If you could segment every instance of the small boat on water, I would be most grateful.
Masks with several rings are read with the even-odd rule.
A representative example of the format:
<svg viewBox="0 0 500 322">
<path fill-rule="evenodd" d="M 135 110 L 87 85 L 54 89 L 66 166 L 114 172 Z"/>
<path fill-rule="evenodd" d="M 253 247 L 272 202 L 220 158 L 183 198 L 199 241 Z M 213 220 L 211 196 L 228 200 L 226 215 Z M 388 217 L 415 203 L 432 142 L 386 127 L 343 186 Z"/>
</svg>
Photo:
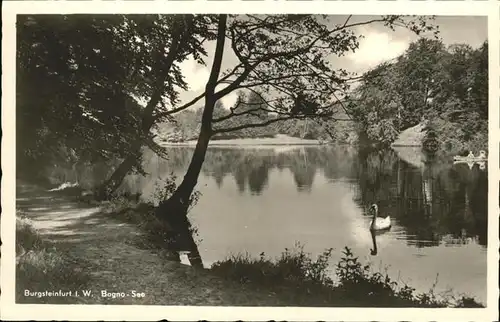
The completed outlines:
<svg viewBox="0 0 500 322">
<path fill-rule="evenodd" d="M 487 161 L 487 156 L 485 151 L 483 150 L 481 150 L 478 156 L 475 156 L 471 150 L 467 156 L 454 156 L 454 161 L 463 162 L 482 162 Z"/>
</svg>

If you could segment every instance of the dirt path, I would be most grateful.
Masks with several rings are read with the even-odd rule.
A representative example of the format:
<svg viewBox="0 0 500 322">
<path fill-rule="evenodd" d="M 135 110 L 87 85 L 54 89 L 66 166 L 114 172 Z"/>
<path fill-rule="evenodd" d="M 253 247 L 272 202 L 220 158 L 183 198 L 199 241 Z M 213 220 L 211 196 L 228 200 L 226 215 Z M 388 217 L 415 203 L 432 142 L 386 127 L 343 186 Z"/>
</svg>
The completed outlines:
<svg viewBox="0 0 500 322">
<path fill-rule="evenodd" d="M 70 258 L 81 263 L 92 277 L 89 288 L 92 292 L 92 297 L 78 297 L 76 303 L 115 304 L 199 305 L 284 305 L 275 295 L 248 289 L 243 285 L 221 279 L 204 270 L 198 270 L 176 262 L 166 260 L 152 250 L 142 249 L 135 245 L 134 239 L 141 236 L 141 232 L 133 225 L 117 221 L 101 211 L 99 207 L 85 206 L 64 196 L 58 196 L 35 187 L 17 186 L 17 208 L 25 213 L 31 219 L 43 238 L 53 242 L 58 250 L 66 253 Z M 101 297 L 104 290 L 111 293 L 125 293 L 131 296 L 119 298 Z M 146 294 L 143 298 L 131 297 L 132 291 Z"/>
</svg>

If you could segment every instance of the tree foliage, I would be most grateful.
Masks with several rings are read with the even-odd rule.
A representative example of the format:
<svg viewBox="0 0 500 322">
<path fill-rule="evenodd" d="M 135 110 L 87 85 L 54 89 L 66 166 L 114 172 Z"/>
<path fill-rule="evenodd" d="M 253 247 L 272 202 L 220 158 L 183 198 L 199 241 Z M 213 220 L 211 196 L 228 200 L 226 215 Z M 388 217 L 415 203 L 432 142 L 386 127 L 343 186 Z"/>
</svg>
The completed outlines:
<svg viewBox="0 0 500 322">
<path fill-rule="evenodd" d="M 59 158 L 62 151 L 64 157 L 72 156 L 73 160 L 88 161 L 126 157 L 131 150 L 137 150 L 134 145 L 138 138 L 144 138 L 142 144 L 153 145 L 149 131 L 156 119 L 151 119 L 154 113 L 165 113 L 161 119 L 175 112 L 179 91 L 188 90 L 179 66 L 188 56 L 203 64 L 206 53 L 202 43 L 213 38 L 211 16 L 173 15 L 34 15 L 18 17 L 17 27 L 17 124 L 19 160 L 48 159 Z M 178 44 L 173 64 L 168 65 L 168 55 L 172 50 L 174 43 Z M 150 102 L 144 109 L 138 101 Z"/>
<path fill-rule="evenodd" d="M 114 75 L 120 80 L 123 62 L 123 56 L 112 54 L 113 45 L 116 41 L 110 27 L 122 23 L 116 16 L 111 19 L 88 19 L 77 16 L 76 20 L 65 16 L 45 16 L 19 16 L 18 21 L 17 74 L 17 127 L 19 152 L 24 153 L 26 157 L 36 158 L 62 148 L 72 150 L 79 149 L 83 155 L 96 156 L 105 156 L 107 152 L 112 154 L 126 148 L 126 140 L 122 142 L 115 136 L 122 127 L 134 126 L 133 117 L 138 115 L 138 106 L 131 97 L 121 94 L 124 88 L 123 83 L 108 81 L 108 77 Z M 120 105 L 120 110 L 108 108 Z M 103 134 L 102 129 L 108 129 Z"/>
<path fill-rule="evenodd" d="M 391 62 L 382 64 L 365 74 L 361 84 L 355 91 L 349 106 L 356 121 L 360 123 L 362 135 L 367 141 L 390 144 L 400 132 L 419 123 L 424 119 L 431 121 L 430 125 L 440 140 L 453 140 L 454 144 L 484 138 L 487 132 L 487 119 L 488 115 L 487 92 L 488 87 L 487 78 L 487 51 L 488 45 L 486 41 L 478 50 L 466 45 L 458 44 L 446 47 L 441 40 L 423 38 L 411 44 L 404 54 Z"/>
</svg>

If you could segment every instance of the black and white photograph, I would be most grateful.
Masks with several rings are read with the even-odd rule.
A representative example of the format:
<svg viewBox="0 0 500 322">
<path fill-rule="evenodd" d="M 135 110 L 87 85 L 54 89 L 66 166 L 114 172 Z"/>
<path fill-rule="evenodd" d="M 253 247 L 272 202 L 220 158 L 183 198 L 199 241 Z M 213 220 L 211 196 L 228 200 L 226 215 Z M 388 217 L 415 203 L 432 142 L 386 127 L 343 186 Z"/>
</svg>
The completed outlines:
<svg viewBox="0 0 500 322">
<path fill-rule="evenodd" d="M 117 311 L 139 306 L 183 307 L 283 308 L 442 308 L 480 312 L 493 312 L 491 294 L 491 247 L 498 249 L 498 225 L 491 227 L 490 216 L 498 217 L 498 196 L 491 198 L 491 154 L 489 114 L 491 68 L 488 14 L 383 14 L 335 13 L 248 13 L 90 12 L 14 12 L 10 46 L 13 59 L 9 97 L 9 117 L 13 149 L 2 148 L 2 172 L 13 180 L 2 183 L 2 204 L 10 197 L 13 212 L 2 213 L 2 267 L 7 259 L 6 246 L 13 250 L 12 300 L 20 311 L 24 305 L 104 305 Z M 11 243 L 7 244 L 4 232 L 15 228 Z M 3 157 L 13 160 L 13 167 L 7 167 Z"/>
</svg>

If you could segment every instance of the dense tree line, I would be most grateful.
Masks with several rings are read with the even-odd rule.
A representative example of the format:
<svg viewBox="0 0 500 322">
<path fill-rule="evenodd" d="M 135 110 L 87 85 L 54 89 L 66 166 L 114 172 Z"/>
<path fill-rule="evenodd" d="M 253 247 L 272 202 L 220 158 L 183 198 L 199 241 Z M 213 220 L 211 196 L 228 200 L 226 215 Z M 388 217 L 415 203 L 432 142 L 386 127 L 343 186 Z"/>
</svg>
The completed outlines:
<svg viewBox="0 0 500 322">
<path fill-rule="evenodd" d="M 364 75 L 361 85 L 354 91 L 349 108 L 360 127 L 360 137 L 366 141 L 391 144 L 400 132 L 425 120 L 429 121 L 428 127 L 436 133 L 438 142 L 443 142 L 446 148 L 453 146 L 460 148 L 470 143 L 485 147 L 487 142 L 488 108 L 488 42 L 476 49 L 468 45 L 458 44 L 446 47 L 440 40 L 423 38 L 409 45 L 405 53 L 392 62 L 382 64 Z"/>
</svg>

